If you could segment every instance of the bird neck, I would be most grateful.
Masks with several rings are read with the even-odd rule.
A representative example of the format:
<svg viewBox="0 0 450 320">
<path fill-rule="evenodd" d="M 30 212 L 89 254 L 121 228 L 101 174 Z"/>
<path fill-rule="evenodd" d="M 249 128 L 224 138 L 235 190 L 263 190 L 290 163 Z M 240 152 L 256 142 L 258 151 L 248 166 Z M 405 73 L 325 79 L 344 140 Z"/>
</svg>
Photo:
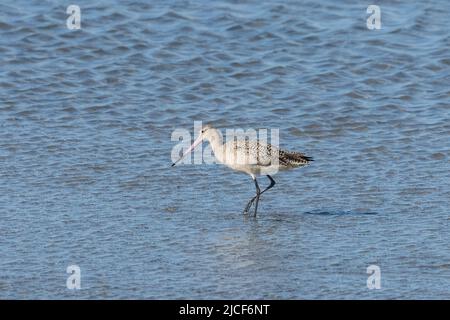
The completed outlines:
<svg viewBox="0 0 450 320">
<path fill-rule="evenodd" d="M 221 162 L 222 162 L 223 154 L 223 138 L 220 132 L 216 129 L 208 129 L 208 134 L 205 138 L 210 144 L 215 157 Z"/>
</svg>

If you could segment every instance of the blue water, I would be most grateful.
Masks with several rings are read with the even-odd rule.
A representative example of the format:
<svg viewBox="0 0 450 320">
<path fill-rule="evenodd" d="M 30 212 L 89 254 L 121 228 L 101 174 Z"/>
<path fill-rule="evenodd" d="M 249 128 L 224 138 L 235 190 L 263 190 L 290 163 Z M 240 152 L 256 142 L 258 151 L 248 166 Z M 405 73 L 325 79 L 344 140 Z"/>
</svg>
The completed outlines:
<svg viewBox="0 0 450 320">
<path fill-rule="evenodd" d="M 450 4 L 446 1 L 373 1 L 381 7 L 381 30 L 367 30 L 366 1 L 134 1 L 74 1 L 81 9 L 81 30 L 69 30 L 66 26 L 66 4 L 59 1 L 33 1 L 17 0 L 0 3 L 0 298 L 24 299 L 129 299 L 134 298 L 311 299 L 450 299 L 450 169 Z M 281 148 L 304 152 L 316 160 L 310 166 L 274 176 L 277 186 L 262 196 L 257 219 L 242 216 L 242 210 L 255 189 L 250 178 L 219 165 L 187 165 L 171 168 L 172 132 L 179 128 L 193 131 L 193 121 L 211 122 L 218 128 L 279 128 Z M 81 291 L 66 288 L 67 266 L 78 265 L 81 270 Z M 368 265 L 380 266 L 381 289 L 367 289 Z M 262 176 L 259 183 L 264 187 L 269 181 Z"/>
</svg>

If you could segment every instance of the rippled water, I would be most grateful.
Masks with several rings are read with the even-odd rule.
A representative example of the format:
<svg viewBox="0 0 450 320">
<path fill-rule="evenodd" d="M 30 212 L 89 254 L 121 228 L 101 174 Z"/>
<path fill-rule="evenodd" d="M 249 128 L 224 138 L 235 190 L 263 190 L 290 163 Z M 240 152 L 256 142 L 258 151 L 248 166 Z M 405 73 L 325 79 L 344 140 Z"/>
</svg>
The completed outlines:
<svg viewBox="0 0 450 320">
<path fill-rule="evenodd" d="M 81 30 L 66 29 L 66 4 L 59 1 L 17 1 L 0 4 L 0 298 L 272 298 L 276 299 L 319 298 L 450 298 L 449 208 L 450 190 L 450 60 L 449 3 L 445 0 L 413 4 L 409 1 L 373 1 L 381 7 L 382 30 L 367 30 L 367 2 L 361 1 L 121 1 L 73 1 L 81 7 Z M 311 166 L 275 176 L 278 185 L 262 197 L 257 219 L 245 218 L 240 212 L 255 190 L 251 178 L 217 165 L 171 167 L 172 131 L 179 127 L 193 131 L 193 122 L 202 120 L 223 128 L 278 128 L 281 147 L 304 152 L 316 159 Z M 81 290 L 66 289 L 67 266 L 75 264 L 81 268 Z M 381 268 L 381 290 L 368 290 L 366 268 L 373 263 Z"/>
</svg>

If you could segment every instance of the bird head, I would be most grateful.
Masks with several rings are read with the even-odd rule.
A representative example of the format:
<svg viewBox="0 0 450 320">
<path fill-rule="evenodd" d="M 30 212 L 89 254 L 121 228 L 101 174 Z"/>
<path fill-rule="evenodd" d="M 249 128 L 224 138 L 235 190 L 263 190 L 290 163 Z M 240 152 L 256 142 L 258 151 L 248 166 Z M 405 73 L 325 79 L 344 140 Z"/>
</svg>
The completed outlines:
<svg viewBox="0 0 450 320">
<path fill-rule="evenodd" d="M 215 130 L 210 124 L 203 126 L 199 133 L 197 138 L 192 144 L 183 154 L 179 159 L 172 164 L 172 168 L 174 166 L 186 156 L 192 152 L 195 148 L 198 145 L 205 139 L 210 140 L 211 136 L 211 135 Z"/>
</svg>

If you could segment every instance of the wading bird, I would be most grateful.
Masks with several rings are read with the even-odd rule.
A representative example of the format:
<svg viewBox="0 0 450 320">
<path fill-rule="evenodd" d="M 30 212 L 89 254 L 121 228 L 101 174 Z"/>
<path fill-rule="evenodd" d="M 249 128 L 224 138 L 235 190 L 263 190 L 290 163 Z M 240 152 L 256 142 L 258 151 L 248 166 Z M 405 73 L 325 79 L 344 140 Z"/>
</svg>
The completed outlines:
<svg viewBox="0 0 450 320">
<path fill-rule="evenodd" d="M 269 144 L 254 140 L 244 139 L 234 139 L 223 144 L 221 135 L 219 131 L 208 124 L 202 128 L 197 139 L 194 142 L 177 161 L 172 164 L 174 166 L 194 149 L 198 145 L 204 140 L 207 140 L 210 144 L 215 157 L 218 161 L 234 170 L 249 174 L 253 180 L 256 188 L 256 195 L 250 199 L 242 213 L 247 214 L 253 203 L 255 203 L 254 216 L 256 216 L 260 196 L 275 185 L 275 180 L 269 175 L 277 172 L 307 165 L 313 159 L 298 152 L 292 152 L 281 150 L 276 147 Z M 270 185 L 261 192 L 256 177 L 258 175 L 266 175 L 270 181 Z"/>
</svg>

